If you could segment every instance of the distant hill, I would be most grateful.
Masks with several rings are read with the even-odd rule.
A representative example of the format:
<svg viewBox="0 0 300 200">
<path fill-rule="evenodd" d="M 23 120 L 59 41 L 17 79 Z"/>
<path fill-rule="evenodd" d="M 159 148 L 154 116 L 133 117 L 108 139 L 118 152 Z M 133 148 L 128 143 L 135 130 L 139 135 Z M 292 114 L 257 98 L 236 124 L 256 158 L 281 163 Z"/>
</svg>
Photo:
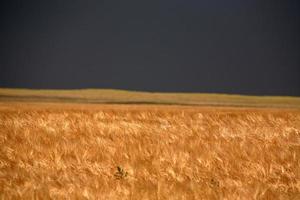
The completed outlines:
<svg viewBox="0 0 300 200">
<path fill-rule="evenodd" d="M 253 96 L 239 95 L 217 94 L 193 93 L 164 93 L 142 92 L 120 90 L 104 89 L 91 89 L 69 90 L 44 90 L 22 89 L 16 89 L 0 88 L 0 101 L 44 102 L 63 102 L 86 103 L 101 103 L 124 104 L 170 104 L 183 105 L 228 106 L 251 107 L 265 107 L 288 108 L 295 108 L 300 109 L 300 97 L 274 96 Z"/>
</svg>

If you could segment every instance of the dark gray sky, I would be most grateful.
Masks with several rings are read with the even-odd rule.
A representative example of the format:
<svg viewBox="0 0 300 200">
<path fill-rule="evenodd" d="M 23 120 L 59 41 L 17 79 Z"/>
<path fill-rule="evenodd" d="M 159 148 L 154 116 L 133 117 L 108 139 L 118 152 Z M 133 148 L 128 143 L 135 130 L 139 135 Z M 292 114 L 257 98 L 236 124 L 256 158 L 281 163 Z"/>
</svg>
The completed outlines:
<svg viewBox="0 0 300 200">
<path fill-rule="evenodd" d="M 300 96 L 300 0 L 209 0 L 205 1 L 189 0 L 114 1 L 68 0 L 34 1 L 26 0 L 2 0 L 0 4 L 0 87 L 45 88 L 113 88 L 152 91 L 175 92 L 212 92 L 269 95 L 287 95 Z"/>
</svg>

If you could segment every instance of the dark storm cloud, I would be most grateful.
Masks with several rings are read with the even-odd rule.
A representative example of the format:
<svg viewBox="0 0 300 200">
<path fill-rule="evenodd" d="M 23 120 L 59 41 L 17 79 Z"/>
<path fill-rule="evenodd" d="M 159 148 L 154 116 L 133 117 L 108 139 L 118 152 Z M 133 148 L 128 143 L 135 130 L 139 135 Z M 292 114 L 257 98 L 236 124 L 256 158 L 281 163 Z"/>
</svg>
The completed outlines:
<svg viewBox="0 0 300 200">
<path fill-rule="evenodd" d="M 156 1 L 66 1 L 1 1 L 0 36 L 0 87 L 51 88 L 115 88 L 136 90 L 159 91 L 212 92 L 275 95 L 300 95 L 300 40 L 300 4 L 298 0 L 237 1 L 239 0 L 186 1 L 180 0 Z"/>
</svg>

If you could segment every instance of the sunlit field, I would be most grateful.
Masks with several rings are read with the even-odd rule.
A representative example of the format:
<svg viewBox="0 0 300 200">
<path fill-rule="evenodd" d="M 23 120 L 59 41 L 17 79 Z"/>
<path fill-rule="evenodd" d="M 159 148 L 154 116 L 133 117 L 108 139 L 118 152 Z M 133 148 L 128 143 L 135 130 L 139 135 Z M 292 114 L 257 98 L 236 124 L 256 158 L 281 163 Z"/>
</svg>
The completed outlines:
<svg viewBox="0 0 300 200">
<path fill-rule="evenodd" d="M 21 198 L 29 199 L 36 198 L 45 199 L 50 198 L 59 199 L 72 198 L 83 199 L 230 199 L 300 199 L 300 110 L 284 109 L 211 107 L 140 105 L 90 105 L 84 104 L 16 103 L 0 103 L 0 199 Z"/>
</svg>

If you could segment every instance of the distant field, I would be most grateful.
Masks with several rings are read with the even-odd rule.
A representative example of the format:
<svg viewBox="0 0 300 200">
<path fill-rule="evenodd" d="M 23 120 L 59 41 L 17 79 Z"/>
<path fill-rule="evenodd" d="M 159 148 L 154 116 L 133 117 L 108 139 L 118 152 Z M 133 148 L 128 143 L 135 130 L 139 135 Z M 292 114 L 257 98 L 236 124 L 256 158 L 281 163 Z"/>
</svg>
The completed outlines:
<svg viewBox="0 0 300 200">
<path fill-rule="evenodd" d="M 6 99 L 0 102 L 0 199 L 117 199 L 185 199 L 190 200 L 195 199 L 300 199 L 300 109 L 194 106 L 162 105 L 135 105 L 56 103 L 16 102 Z M 94 95 L 93 99 L 110 101 L 119 99 L 111 97 L 115 91 L 108 91 L 110 99 L 98 96 L 92 91 L 87 91 L 69 94 L 29 92 L 20 93 L 1 90 L 1 94 L 16 96 L 53 96 L 89 99 Z M 123 92 L 121 100 L 127 102 L 140 100 L 148 95 Z M 173 95 L 161 97 L 149 95 L 157 102 L 181 102 L 185 98 L 168 99 Z M 286 102 L 294 102 L 293 106 L 298 107 L 298 99 L 283 98 L 280 105 L 287 105 Z M 253 105 L 265 105 L 260 99 L 259 104 L 253 103 L 255 98 L 248 101 Z M 196 95 L 188 104 L 198 102 Z M 201 100 L 214 97 L 213 96 L 201 96 Z M 242 105 L 246 104 L 244 97 L 235 97 L 243 99 Z M 277 107 L 279 101 L 275 98 Z M 214 96 L 215 103 L 219 102 Z"/>
<path fill-rule="evenodd" d="M 247 96 L 237 95 L 215 94 L 182 93 L 160 93 L 138 92 L 118 90 L 98 89 L 72 90 L 38 90 L 16 89 L 0 89 L 0 102 L 2 101 L 49 102 L 66 102 L 89 103 L 102 103 L 135 104 L 171 104 L 184 105 L 227 106 L 250 107 L 266 107 L 289 108 L 296 108 L 300 109 L 300 97 L 287 97 L 265 96 Z"/>
</svg>

